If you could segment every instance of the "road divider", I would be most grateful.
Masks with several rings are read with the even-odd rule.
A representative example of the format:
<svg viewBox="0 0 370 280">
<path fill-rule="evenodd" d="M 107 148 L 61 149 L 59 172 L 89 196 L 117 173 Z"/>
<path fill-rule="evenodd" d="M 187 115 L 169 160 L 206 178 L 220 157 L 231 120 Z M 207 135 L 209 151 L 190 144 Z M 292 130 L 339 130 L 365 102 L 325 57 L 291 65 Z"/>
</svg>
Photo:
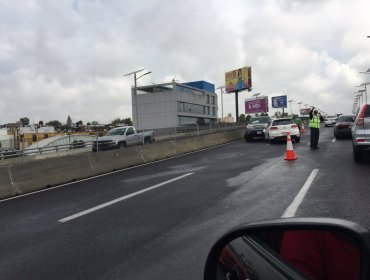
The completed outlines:
<svg viewBox="0 0 370 280">
<path fill-rule="evenodd" d="M 32 156 L 11 159 L 11 165 L 0 168 L 0 199 L 31 192 L 66 183 L 91 177 L 134 166 L 177 156 L 242 139 L 245 130 L 244 127 L 206 135 L 196 136 L 168 141 L 155 143 L 148 145 L 131 147 L 95 153 L 91 152 L 72 154 L 47 158 L 39 158 Z"/>
</svg>

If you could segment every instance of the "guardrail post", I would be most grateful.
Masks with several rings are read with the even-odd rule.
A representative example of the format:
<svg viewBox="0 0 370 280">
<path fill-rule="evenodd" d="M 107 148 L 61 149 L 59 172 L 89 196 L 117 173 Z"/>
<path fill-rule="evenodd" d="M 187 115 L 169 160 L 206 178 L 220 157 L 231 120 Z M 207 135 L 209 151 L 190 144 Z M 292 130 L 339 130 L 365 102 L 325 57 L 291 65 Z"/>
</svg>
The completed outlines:
<svg viewBox="0 0 370 280">
<path fill-rule="evenodd" d="M 210 129 L 209 130 L 211 135 L 212 133 L 212 124 L 210 122 Z"/>
<path fill-rule="evenodd" d="M 197 134 L 199 138 L 199 124 L 197 122 Z"/>
<path fill-rule="evenodd" d="M 98 131 L 96 131 L 96 151 L 98 152 L 99 151 L 98 146 Z"/>
<path fill-rule="evenodd" d="M 177 128 L 178 127 L 175 127 L 175 131 L 174 138 L 176 141 Z"/>
</svg>

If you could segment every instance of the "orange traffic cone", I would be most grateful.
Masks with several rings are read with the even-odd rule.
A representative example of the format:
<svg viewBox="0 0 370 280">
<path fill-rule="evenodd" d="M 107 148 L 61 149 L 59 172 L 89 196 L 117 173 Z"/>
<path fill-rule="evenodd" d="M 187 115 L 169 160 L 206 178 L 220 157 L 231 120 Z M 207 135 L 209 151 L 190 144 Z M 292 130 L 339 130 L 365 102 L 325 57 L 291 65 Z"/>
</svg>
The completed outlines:
<svg viewBox="0 0 370 280">
<path fill-rule="evenodd" d="M 287 149 L 285 157 L 285 160 L 296 160 L 297 158 L 293 149 L 292 141 L 291 138 L 290 133 L 288 133 L 287 140 Z"/>
<path fill-rule="evenodd" d="M 304 127 L 304 123 L 302 122 L 301 134 L 302 133 L 306 132 L 305 131 Z"/>
</svg>

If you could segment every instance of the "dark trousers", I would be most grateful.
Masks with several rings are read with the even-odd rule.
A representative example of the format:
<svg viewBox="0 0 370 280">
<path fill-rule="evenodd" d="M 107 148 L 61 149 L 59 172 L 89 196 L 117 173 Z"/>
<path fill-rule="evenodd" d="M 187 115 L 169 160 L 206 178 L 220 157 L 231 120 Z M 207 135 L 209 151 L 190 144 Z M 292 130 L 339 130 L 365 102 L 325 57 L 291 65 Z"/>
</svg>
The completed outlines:
<svg viewBox="0 0 370 280">
<path fill-rule="evenodd" d="M 314 128 L 310 127 L 310 147 L 312 148 L 316 148 L 318 146 L 319 136 L 319 128 Z"/>
</svg>

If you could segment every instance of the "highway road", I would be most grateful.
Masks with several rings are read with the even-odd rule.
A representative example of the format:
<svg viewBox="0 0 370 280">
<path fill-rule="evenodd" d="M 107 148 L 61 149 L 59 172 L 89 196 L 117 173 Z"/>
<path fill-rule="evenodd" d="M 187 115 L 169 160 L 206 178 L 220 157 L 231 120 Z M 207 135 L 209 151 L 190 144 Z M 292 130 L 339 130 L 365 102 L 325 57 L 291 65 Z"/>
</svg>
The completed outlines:
<svg viewBox="0 0 370 280">
<path fill-rule="evenodd" d="M 294 161 L 284 161 L 286 144 L 269 145 L 261 141 L 250 143 L 239 141 L 191 154 L 69 184 L 52 189 L 0 202 L 0 279 L 202 279 L 203 269 L 208 251 L 217 238 L 231 228 L 245 222 L 291 216 L 306 217 L 332 217 L 349 219 L 370 228 L 370 159 L 360 165 L 354 163 L 351 144 L 351 140 L 333 140 L 332 128 L 321 128 L 320 150 L 309 150 L 309 133 L 305 133 L 300 143 L 293 145 L 298 158 Z"/>
</svg>

